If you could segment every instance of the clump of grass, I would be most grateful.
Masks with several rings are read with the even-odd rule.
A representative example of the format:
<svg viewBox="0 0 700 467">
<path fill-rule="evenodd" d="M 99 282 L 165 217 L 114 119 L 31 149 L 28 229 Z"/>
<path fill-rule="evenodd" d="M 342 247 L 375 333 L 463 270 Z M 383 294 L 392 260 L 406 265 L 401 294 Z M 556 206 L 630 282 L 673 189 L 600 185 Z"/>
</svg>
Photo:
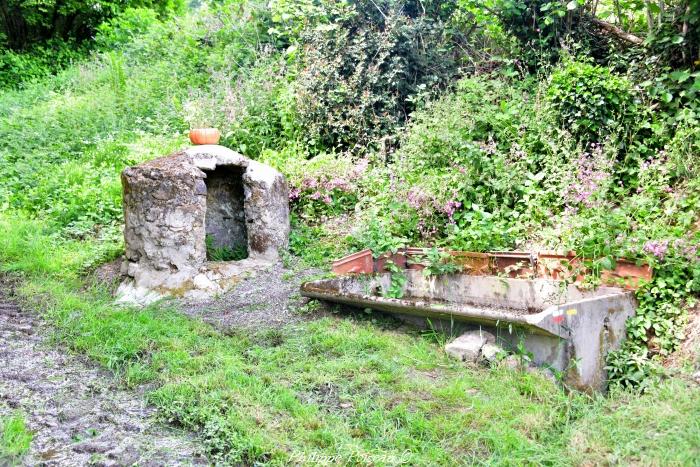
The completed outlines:
<svg viewBox="0 0 700 467">
<path fill-rule="evenodd" d="M 24 417 L 22 413 L 18 412 L 14 414 L 6 417 L 0 417 L 0 464 L 3 464 L 3 459 L 9 461 L 16 460 L 24 455 L 29 449 L 33 438 L 33 434 L 28 428 Z"/>
<path fill-rule="evenodd" d="M 213 238 L 210 234 L 205 237 L 205 243 L 208 261 L 239 261 L 248 258 L 248 251 L 246 246 L 242 245 L 238 245 L 232 248 L 227 246 L 216 247 L 213 243 Z"/>
</svg>

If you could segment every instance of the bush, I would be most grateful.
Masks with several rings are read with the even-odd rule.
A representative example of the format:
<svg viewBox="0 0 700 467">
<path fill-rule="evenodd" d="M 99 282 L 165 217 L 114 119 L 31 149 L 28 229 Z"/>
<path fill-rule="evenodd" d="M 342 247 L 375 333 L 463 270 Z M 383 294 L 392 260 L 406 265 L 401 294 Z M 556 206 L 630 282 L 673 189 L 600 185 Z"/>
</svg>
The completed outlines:
<svg viewBox="0 0 700 467">
<path fill-rule="evenodd" d="M 128 8 L 117 17 L 108 20 L 98 26 L 95 41 L 98 46 L 104 50 L 110 50 L 123 47 L 130 43 L 135 37 L 145 33 L 151 28 L 160 23 L 157 12 L 148 8 Z"/>
<path fill-rule="evenodd" d="M 414 107 L 412 97 L 419 93 L 447 87 L 458 73 L 459 57 L 451 30 L 446 24 L 455 7 L 454 2 L 425 2 L 425 11 L 417 3 L 388 1 L 375 2 L 355 2 L 351 11 L 338 13 L 329 23 L 320 25 L 303 34 L 304 50 L 303 66 L 297 81 L 297 101 L 300 120 L 308 142 L 319 149 L 338 149 L 366 153 L 369 146 L 382 137 L 389 135 L 406 119 Z"/>
<path fill-rule="evenodd" d="M 601 142 L 603 137 L 618 127 L 624 127 L 632 120 L 635 110 L 634 96 L 631 83 L 626 79 L 612 73 L 607 68 L 586 63 L 571 61 L 559 68 L 551 75 L 547 98 L 557 123 L 573 135 L 583 141 Z"/>
<path fill-rule="evenodd" d="M 0 44 L 16 51 L 53 40 L 66 41 L 74 41 L 79 44 L 91 38 L 98 26 L 106 20 L 117 15 L 128 7 L 137 7 L 151 8 L 163 16 L 182 11 L 184 7 L 184 0 L 106 0 L 97 5 L 92 2 L 81 0 L 66 2 L 58 0 L 47 0 L 40 2 L 30 2 L 19 0 L 4 0 L 3 5 L 3 13 L 0 17 L 0 40 L 4 39 Z"/>
<path fill-rule="evenodd" d="M 87 49 L 71 41 L 65 42 L 61 40 L 52 40 L 45 43 L 36 45 L 24 51 L 15 51 L 0 47 L 0 88 L 17 88 L 26 83 L 32 82 L 56 73 L 71 64 L 84 59 L 87 55 Z"/>
</svg>

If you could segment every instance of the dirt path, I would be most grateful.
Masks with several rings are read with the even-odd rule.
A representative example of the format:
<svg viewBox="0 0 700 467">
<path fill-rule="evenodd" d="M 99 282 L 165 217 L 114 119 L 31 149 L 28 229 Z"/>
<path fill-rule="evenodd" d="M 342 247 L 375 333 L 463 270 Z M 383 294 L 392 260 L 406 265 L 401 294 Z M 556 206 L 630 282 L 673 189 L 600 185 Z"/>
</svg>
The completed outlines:
<svg viewBox="0 0 700 467">
<path fill-rule="evenodd" d="M 206 301 L 181 301 L 181 310 L 189 316 L 199 318 L 221 329 L 244 329 L 279 328 L 310 319 L 315 319 L 324 314 L 317 309 L 311 310 L 305 307 L 309 300 L 300 296 L 299 291 L 302 282 L 319 275 L 321 271 L 316 269 L 288 269 L 279 264 L 275 264 L 250 276 L 226 293 Z"/>
<path fill-rule="evenodd" d="M 46 337 L 50 331 L 40 319 L 20 308 L 8 299 L 4 283 L 0 282 L 0 415 L 5 415 L 17 410 L 23 412 L 34 435 L 30 451 L 23 459 L 24 465 L 135 465 L 146 466 L 206 464 L 206 460 L 198 454 L 196 440 L 184 433 L 167 428 L 154 420 L 154 409 L 145 406 L 143 394 L 121 389 L 111 375 L 82 358 L 73 355 L 49 343 Z"/>
</svg>

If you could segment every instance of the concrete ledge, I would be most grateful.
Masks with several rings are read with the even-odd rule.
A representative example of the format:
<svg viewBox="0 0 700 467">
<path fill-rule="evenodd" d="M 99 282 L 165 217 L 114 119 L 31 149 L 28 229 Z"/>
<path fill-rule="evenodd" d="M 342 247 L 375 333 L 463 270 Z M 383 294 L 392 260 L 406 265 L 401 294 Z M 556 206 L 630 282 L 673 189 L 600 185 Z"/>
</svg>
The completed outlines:
<svg viewBox="0 0 700 467">
<path fill-rule="evenodd" d="M 566 373 L 566 383 L 583 390 L 603 390 L 606 384 L 605 357 L 609 351 L 618 348 L 625 337 L 625 320 L 634 315 L 636 303 L 632 292 L 612 287 L 601 287 L 595 290 L 582 290 L 561 281 L 539 279 L 531 280 L 457 274 L 425 278 L 420 271 L 406 270 L 407 280 L 402 299 L 383 297 L 391 282 L 391 274 L 345 276 L 309 282 L 302 285 L 301 294 L 307 297 L 398 314 L 402 317 L 421 317 L 460 322 L 489 329 L 504 343 L 515 347 L 521 340 L 532 355 L 536 364 L 553 368 Z"/>
</svg>

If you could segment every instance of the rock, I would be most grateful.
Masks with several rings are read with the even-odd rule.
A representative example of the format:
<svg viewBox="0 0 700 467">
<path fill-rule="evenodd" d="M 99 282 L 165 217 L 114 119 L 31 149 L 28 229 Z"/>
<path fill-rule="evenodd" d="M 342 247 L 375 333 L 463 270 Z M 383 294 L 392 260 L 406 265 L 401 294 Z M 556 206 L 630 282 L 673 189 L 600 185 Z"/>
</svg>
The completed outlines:
<svg viewBox="0 0 700 467">
<path fill-rule="evenodd" d="M 445 346 L 446 353 L 456 359 L 469 362 L 476 362 L 480 355 L 482 347 L 486 344 L 495 342 L 495 336 L 489 332 L 478 330 L 476 331 L 470 331 L 463 334 L 450 343 Z"/>
<path fill-rule="evenodd" d="M 515 355 L 508 355 L 503 361 L 503 365 L 507 367 L 514 370 L 518 370 L 522 368 L 522 362 L 520 358 Z"/>
<path fill-rule="evenodd" d="M 499 346 L 495 344 L 491 343 L 486 343 L 481 349 L 481 358 L 487 362 L 492 363 L 498 360 L 499 355 L 505 354 L 505 351 Z"/>
</svg>

